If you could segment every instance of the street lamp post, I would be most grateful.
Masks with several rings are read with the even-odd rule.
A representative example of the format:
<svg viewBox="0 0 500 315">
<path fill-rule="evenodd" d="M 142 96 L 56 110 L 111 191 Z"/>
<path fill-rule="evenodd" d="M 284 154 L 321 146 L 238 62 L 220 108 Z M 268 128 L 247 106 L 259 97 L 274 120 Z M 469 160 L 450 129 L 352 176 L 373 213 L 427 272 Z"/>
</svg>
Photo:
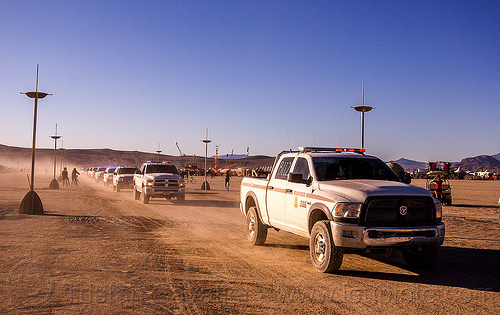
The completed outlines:
<svg viewBox="0 0 500 315">
<path fill-rule="evenodd" d="M 57 140 L 63 136 L 57 135 L 57 123 L 56 126 L 56 130 L 55 135 L 51 136 L 50 137 L 55 140 L 54 155 L 54 170 L 53 179 L 50 184 L 49 187 L 49 189 L 59 189 L 59 185 L 57 180 L 56 179 L 56 167 L 57 145 Z"/>
<path fill-rule="evenodd" d="M 19 213 L 26 214 L 43 214 L 43 206 L 41 200 L 38 195 L 34 190 L 34 180 L 35 156 L 36 136 L 37 112 L 38 99 L 42 99 L 49 95 L 53 95 L 46 93 L 42 92 L 38 92 L 38 64 L 37 64 L 36 87 L 35 92 L 21 92 L 29 97 L 34 99 L 34 112 L 33 127 L 32 150 L 31 173 L 30 190 L 25 196 L 22 201 L 19 209 Z"/>
<path fill-rule="evenodd" d="M 353 107 L 356 111 L 361 112 L 361 148 L 364 148 L 364 142 L 365 144 L 364 137 L 365 132 L 364 129 L 364 120 L 365 112 L 368 112 L 375 108 L 364 104 L 364 79 L 362 82 L 362 105 L 355 106 L 351 106 L 352 109 Z"/>
<path fill-rule="evenodd" d="M 158 163 L 162 162 L 161 161 L 160 158 L 160 154 L 162 151 L 160 149 L 160 142 L 158 145 L 158 150 L 156 151 L 158 155 Z"/>
<path fill-rule="evenodd" d="M 205 143 L 206 150 L 205 151 L 205 156 L 204 175 L 204 181 L 201 187 L 201 190 L 210 190 L 210 186 L 207 180 L 207 162 L 208 148 L 208 144 L 212 142 L 212 141 L 208 139 L 208 127 L 206 130 L 206 137 L 204 140 L 200 140 Z"/>
<path fill-rule="evenodd" d="M 63 147 L 59 148 L 60 153 L 60 157 L 61 163 L 60 162 L 59 172 L 58 174 L 62 174 L 63 167 L 65 158 L 65 154 L 64 141 L 62 141 L 62 146 Z M 58 175 L 60 176 L 62 175 Z"/>
</svg>

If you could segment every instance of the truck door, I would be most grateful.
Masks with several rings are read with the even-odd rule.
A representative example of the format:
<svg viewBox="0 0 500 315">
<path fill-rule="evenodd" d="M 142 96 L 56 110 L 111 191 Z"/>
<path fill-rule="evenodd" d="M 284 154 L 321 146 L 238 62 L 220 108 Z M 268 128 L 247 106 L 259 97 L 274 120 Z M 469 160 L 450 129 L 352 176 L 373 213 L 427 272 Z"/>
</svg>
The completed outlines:
<svg viewBox="0 0 500 315">
<path fill-rule="evenodd" d="M 305 183 L 298 183 L 288 182 L 285 191 L 285 219 L 288 226 L 292 228 L 303 232 L 307 232 L 307 194 L 312 192 L 312 186 Z M 310 168 L 307 159 L 298 157 L 292 172 L 297 173 L 301 173 L 303 181 L 307 181 L 311 177 Z"/>
<path fill-rule="evenodd" d="M 270 224 L 285 225 L 284 209 L 285 197 L 285 191 L 287 183 L 287 177 L 294 159 L 294 157 L 286 157 L 281 160 L 276 169 L 269 182 L 267 191 L 266 206 L 268 211 L 269 217 Z"/>
</svg>

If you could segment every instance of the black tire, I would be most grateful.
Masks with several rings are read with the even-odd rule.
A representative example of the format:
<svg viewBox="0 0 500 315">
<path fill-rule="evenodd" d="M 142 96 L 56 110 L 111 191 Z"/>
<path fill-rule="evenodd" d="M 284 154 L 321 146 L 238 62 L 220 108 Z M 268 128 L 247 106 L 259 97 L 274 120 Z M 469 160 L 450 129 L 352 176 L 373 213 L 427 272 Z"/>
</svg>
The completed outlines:
<svg viewBox="0 0 500 315">
<path fill-rule="evenodd" d="M 423 269 L 427 270 L 433 267 L 437 259 L 438 246 L 430 245 L 425 246 L 417 246 L 407 247 L 402 249 L 402 254 L 404 259 L 408 266 L 418 269 Z"/>
<path fill-rule="evenodd" d="M 119 184 L 117 184 L 116 187 L 116 192 L 120 192 L 121 188 Z"/>
<path fill-rule="evenodd" d="M 255 207 L 251 207 L 248 211 L 246 216 L 247 228 L 247 238 L 249 242 L 253 245 L 262 245 L 265 243 L 267 236 L 267 231 L 268 227 L 261 222 L 259 216 L 258 218 L 257 212 Z"/>
<path fill-rule="evenodd" d="M 181 203 L 185 201 L 185 194 L 181 194 L 177 195 L 176 200 L 177 198 L 177 202 Z"/>
<path fill-rule="evenodd" d="M 324 273 L 328 273 L 339 270 L 343 259 L 343 250 L 335 245 L 332 236 L 330 222 L 327 220 L 315 222 L 311 232 L 310 245 L 310 252 L 313 266 L 319 271 Z"/>
<path fill-rule="evenodd" d="M 140 192 L 138 191 L 137 190 L 135 186 L 133 188 L 133 192 L 134 200 L 139 200 L 140 198 Z"/>
<path fill-rule="evenodd" d="M 149 202 L 150 197 L 146 195 L 146 193 L 145 188 L 144 188 L 141 194 L 141 200 L 143 204 L 148 204 Z"/>
</svg>

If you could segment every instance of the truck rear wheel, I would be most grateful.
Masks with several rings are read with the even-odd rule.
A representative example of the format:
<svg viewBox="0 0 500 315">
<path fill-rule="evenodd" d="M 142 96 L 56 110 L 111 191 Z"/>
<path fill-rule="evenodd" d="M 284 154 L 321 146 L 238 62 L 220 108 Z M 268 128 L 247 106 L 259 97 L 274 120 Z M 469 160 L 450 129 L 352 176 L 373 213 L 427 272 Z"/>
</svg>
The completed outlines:
<svg viewBox="0 0 500 315">
<path fill-rule="evenodd" d="M 429 269 L 433 267 L 436 261 L 437 257 L 438 246 L 430 245 L 425 246 L 417 246 L 407 247 L 402 249 L 402 254 L 405 261 L 410 267 L 421 269 Z"/>
<path fill-rule="evenodd" d="M 335 245 L 333 241 L 330 224 L 328 220 L 323 220 L 315 223 L 311 231 L 310 246 L 310 252 L 313 266 L 320 272 L 329 273 L 340 269 L 343 258 L 343 250 Z"/>
<path fill-rule="evenodd" d="M 247 237 L 249 241 L 252 245 L 262 245 L 265 243 L 267 236 L 267 227 L 261 222 L 259 218 L 255 207 L 250 207 L 247 213 L 246 220 L 248 229 L 247 232 Z"/>
</svg>

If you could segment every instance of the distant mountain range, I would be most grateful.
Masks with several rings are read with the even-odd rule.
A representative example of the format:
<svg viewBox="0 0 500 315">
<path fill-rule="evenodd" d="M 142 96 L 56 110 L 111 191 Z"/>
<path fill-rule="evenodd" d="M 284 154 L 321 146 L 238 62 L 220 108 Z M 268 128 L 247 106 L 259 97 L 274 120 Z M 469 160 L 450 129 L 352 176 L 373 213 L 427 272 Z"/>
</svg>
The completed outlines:
<svg viewBox="0 0 500 315">
<path fill-rule="evenodd" d="M 191 155 L 179 156 L 168 155 L 135 151 L 124 151 L 108 149 L 69 149 L 63 150 L 57 149 L 57 163 L 58 167 L 63 159 L 65 165 L 72 167 L 120 165 L 129 165 L 138 166 L 147 161 L 168 161 L 180 168 L 188 164 L 197 164 L 202 167 L 205 161 L 204 157 Z M 25 148 L 2 145 L 0 143 L 0 165 L 11 167 L 24 168 L 29 168 L 31 165 L 31 148 Z M 233 155 L 232 161 L 226 159 L 226 155 L 219 157 L 218 168 L 223 168 L 231 164 L 236 163 L 232 168 L 244 167 L 251 168 L 262 166 L 272 165 L 274 161 L 274 157 L 260 156 Z M 36 148 L 36 163 L 44 168 L 51 169 L 54 163 L 54 149 Z M 207 166 L 216 164 L 213 157 L 207 159 Z"/>
<path fill-rule="evenodd" d="M 65 164 L 78 167 L 87 166 L 110 165 L 139 165 L 148 160 L 158 160 L 158 154 L 135 151 L 123 151 L 108 149 L 68 149 L 63 151 L 58 150 L 58 164 L 63 153 Z M 2 145 L 0 143 L 0 165 L 14 167 L 29 167 L 31 158 L 31 148 L 25 148 Z M 490 170 L 491 171 L 500 169 L 500 153 L 491 156 L 483 155 L 473 157 L 465 158 L 458 162 L 453 162 L 454 166 L 470 171 Z M 241 154 L 232 156 L 224 155 L 219 156 L 219 168 L 223 168 L 230 163 L 227 159 L 232 159 L 231 163 L 238 163 L 233 167 L 243 167 L 254 168 L 260 166 L 268 166 L 273 164 L 275 158 L 267 156 L 248 156 Z M 200 165 L 204 165 L 204 157 L 198 156 L 183 156 L 161 155 L 159 157 L 161 161 L 169 161 L 180 167 L 186 164 L 196 163 Z M 36 149 L 36 159 L 37 163 L 46 163 L 48 168 L 53 165 L 54 157 L 54 149 Z M 398 163 L 405 169 L 425 169 L 427 163 L 403 158 L 400 159 L 386 162 Z M 208 165 L 214 165 L 214 155 L 206 160 Z"/>
<path fill-rule="evenodd" d="M 500 169 L 500 153 L 492 156 L 484 155 L 462 159 L 460 162 L 452 162 L 454 167 L 459 167 L 464 170 L 473 171 L 477 171 L 496 170 Z M 388 162 L 398 163 L 405 169 L 426 169 L 426 162 L 420 162 L 402 158 L 397 160 Z"/>
</svg>

